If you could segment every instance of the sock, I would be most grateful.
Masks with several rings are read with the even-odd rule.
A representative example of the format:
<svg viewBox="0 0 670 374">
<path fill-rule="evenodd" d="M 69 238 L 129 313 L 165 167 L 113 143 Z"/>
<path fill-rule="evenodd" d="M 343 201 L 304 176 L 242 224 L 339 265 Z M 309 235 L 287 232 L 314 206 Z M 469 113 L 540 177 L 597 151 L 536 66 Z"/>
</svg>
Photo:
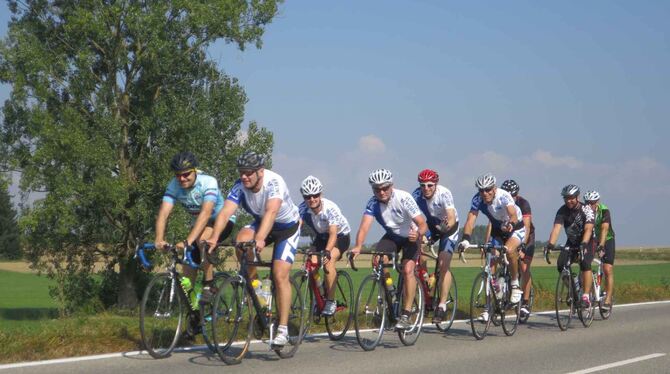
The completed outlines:
<svg viewBox="0 0 670 374">
<path fill-rule="evenodd" d="M 278 334 L 287 335 L 288 335 L 288 327 L 285 325 L 279 325 L 277 330 Z"/>
</svg>

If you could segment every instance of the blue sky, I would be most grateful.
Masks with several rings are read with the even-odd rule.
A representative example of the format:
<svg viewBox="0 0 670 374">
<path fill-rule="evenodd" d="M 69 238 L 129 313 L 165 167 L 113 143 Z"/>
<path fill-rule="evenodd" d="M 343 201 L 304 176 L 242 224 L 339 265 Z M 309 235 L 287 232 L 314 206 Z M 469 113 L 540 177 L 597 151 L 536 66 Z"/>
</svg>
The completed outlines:
<svg viewBox="0 0 670 374">
<path fill-rule="evenodd" d="M 320 178 L 325 186 L 325 196 L 338 203 L 356 231 L 365 204 L 371 193 L 366 181 L 369 171 L 383 166 L 394 171 L 397 189 L 414 190 L 418 171 L 429 166 L 439 171 L 442 183 L 452 190 L 462 222 L 467 214 L 476 176 L 491 170 L 500 181 L 513 177 L 533 207 L 538 239 L 547 240 L 555 212 L 562 203 L 559 193 L 562 186 L 572 182 L 586 189 L 597 189 L 612 210 L 618 246 L 669 245 L 670 240 L 663 234 L 670 195 L 670 157 L 663 147 L 669 137 L 670 37 L 670 2 L 657 1 L 530 2 L 356 1 L 320 2 L 294 0 L 282 5 L 280 14 L 267 29 L 262 50 L 251 47 L 243 52 L 219 43 L 210 48 L 210 56 L 228 74 L 239 78 L 249 97 L 245 121 L 254 120 L 275 133 L 274 169 L 285 177 L 297 202 L 299 182 L 310 173 Z M 0 7 L 0 35 L 6 35 L 7 10 L 4 1 Z M 0 99 L 7 98 L 7 86 L 0 88 Z M 374 231 L 368 240 L 376 240 L 381 231 Z M 482 215 L 477 223 L 487 222 Z"/>
</svg>

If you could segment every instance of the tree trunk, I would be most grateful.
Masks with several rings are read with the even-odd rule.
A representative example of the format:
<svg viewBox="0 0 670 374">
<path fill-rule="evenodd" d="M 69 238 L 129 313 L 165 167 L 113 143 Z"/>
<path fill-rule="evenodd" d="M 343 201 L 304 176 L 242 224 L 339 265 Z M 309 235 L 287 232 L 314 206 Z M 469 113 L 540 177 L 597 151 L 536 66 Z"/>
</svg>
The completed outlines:
<svg viewBox="0 0 670 374">
<path fill-rule="evenodd" d="M 136 291 L 136 281 L 135 283 L 137 268 L 137 264 L 131 256 L 129 259 L 121 260 L 119 263 L 120 272 L 119 279 L 119 289 L 117 303 L 119 308 L 124 309 L 133 309 L 137 307 L 138 303 L 138 299 Z"/>
</svg>

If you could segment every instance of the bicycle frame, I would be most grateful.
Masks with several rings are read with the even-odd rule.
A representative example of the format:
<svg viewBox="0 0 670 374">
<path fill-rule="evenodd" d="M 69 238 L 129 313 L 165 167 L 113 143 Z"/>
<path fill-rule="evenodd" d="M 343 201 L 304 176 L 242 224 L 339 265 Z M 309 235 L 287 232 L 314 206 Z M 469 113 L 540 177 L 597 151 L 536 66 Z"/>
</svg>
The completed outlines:
<svg viewBox="0 0 670 374">
<path fill-rule="evenodd" d="M 324 271 L 324 274 L 329 274 L 323 265 L 323 257 L 325 257 L 325 253 L 318 251 L 305 251 L 305 257 L 303 265 L 303 269 L 307 272 L 308 285 L 314 298 L 315 306 L 317 314 L 320 314 L 323 310 L 325 306 L 326 300 L 324 296 L 325 294 L 325 282 L 324 280 L 323 289 L 320 288 L 316 281 L 315 276 L 322 267 Z M 312 262 L 311 256 L 317 256 L 317 262 Z"/>
</svg>

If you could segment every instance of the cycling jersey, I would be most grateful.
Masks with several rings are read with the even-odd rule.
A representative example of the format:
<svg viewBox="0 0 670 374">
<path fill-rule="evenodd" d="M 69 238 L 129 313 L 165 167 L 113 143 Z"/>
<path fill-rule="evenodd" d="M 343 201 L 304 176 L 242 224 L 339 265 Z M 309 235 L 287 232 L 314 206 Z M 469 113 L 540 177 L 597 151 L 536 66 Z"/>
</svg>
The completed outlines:
<svg viewBox="0 0 670 374">
<path fill-rule="evenodd" d="M 560 224 L 564 226 L 569 245 L 575 246 L 580 244 L 582 241 L 585 225 L 595 223 L 595 214 L 589 205 L 585 205 L 580 202 L 577 205 L 574 209 L 570 209 L 565 205 L 561 206 L 556 214 L 554 224 Z"/>
<path fill-rule="evenodd" d="M 531 209 L 529 202 L 524 198 L 517 194 L 516 201 L 516 205 L 520 208 L 523 218 L 532 216 Z M 531 246 L 534 242 L 534 226 L 531 219 L 530 230 L 528 234 L 530 236 L 529 243 Z"/>
<path fill-rule="evenodd" d="M 458 223 L 458 214 L 454 204 L 453 196 L 449 189 L 441 185 L 437 185 L 434 195 L 430 199 L 426 199 L 423 195 L 420 188 L 417 188 L 412 194 L 412 195 L 420 209 L 426 217 L 429 226 L 439 226 L 444 220 L 447 214 L 446 210 L 449 208 L 454 209 L 455 219 Z"/>
<path fill-rule="evenodd" d="M 512 196 L 507 191 L 497 188 L 494 198 L 490 204 L 486 204 L 478 192 L 473 196 L 470 211 L 475 212 L 480 211 L 485 214 L 491 223 L 493 235 L 502 234 L 501 229 L 502 225 L 510 222 L 510 218 L 507 209 L 508 206 L 513 206 L 516 212 L 517 224 L 514 228 L 515 231 L 519 230 L 523 228 L 522 215 L 520 208 L 516 205 Z"/>
<path fill-rule="evenodd" d="M 595 232 L 597 237 L 599 237 L 601 233 L 601 227 L 602 223 L 608 223 L 609 227 L 607 235 L 606 240 L 610 240 L 614 238 L 615 235 L 613 229 L 611 220 L 611 216 L 609 208 L 604 204 L 601 203 L 597 206 L 595 222 Z"/>
<path fill-rule="evenodd" d="M 408 238 L 409 234 L 414 218 L 422 214 L 420 210 L 411 194 L 402 190 L 394 189 L 387 203 L 383 203 L 373 196 L 368 202 L 364 214 L 373 216 L 384 229 L 390 238 L 396 240 L 402 240 Z"/>
<path fill-rule="evenodd" d="M 306 202 L 302 202 L 299 207 L 300 215 L 304 222 L 315 231 L 318 236 L 328 238 L 329 226 L 334 225 L 338 226 L 338 236 L 346 235 L 350 233 L 350 227 L 348 222 L 337 205 L 333 202 L 325 198 L 321 198 L 321 209 L 319 213 L 315 213 L 308 207 Z"/>
<path fill-rule="evenodd" d="M 175 177 L 172 178 L 168 185 L 163 197 L 163 202 L 174 205 L 177 200 L 194 219 L 199 215 L 203 204 L 210 201 L 214 203 L 214 208 L 209 219 L 214 219 L 223 206 L 223 198 L 218 186 L 216 178 L 205 174 L 201 170 L 197 170 L 196 179 L 192 187 L 188 189 L 182 188 Z"/>
<path fill-rule="evenodd" d="M 273 225 L 273 230 L 279 230 L 286 229 L 296 224 L 299 219 L 299 214 L 298 209 L 292 201 L 286 184 L 283 178 L 270 170 L 266 169 L 264 171 L 263 183 L 259 192 L 254 192 L 244 187 L 239 179 L 236 181 L 226 199 L 242 206 L 249 214 L 253 216 L 255 221 L 260 223 L 265 212 L 266 204 L 269 199 L 278 198 L 282 201 L 281 206 L 278 212 Z"/>
</svg>

